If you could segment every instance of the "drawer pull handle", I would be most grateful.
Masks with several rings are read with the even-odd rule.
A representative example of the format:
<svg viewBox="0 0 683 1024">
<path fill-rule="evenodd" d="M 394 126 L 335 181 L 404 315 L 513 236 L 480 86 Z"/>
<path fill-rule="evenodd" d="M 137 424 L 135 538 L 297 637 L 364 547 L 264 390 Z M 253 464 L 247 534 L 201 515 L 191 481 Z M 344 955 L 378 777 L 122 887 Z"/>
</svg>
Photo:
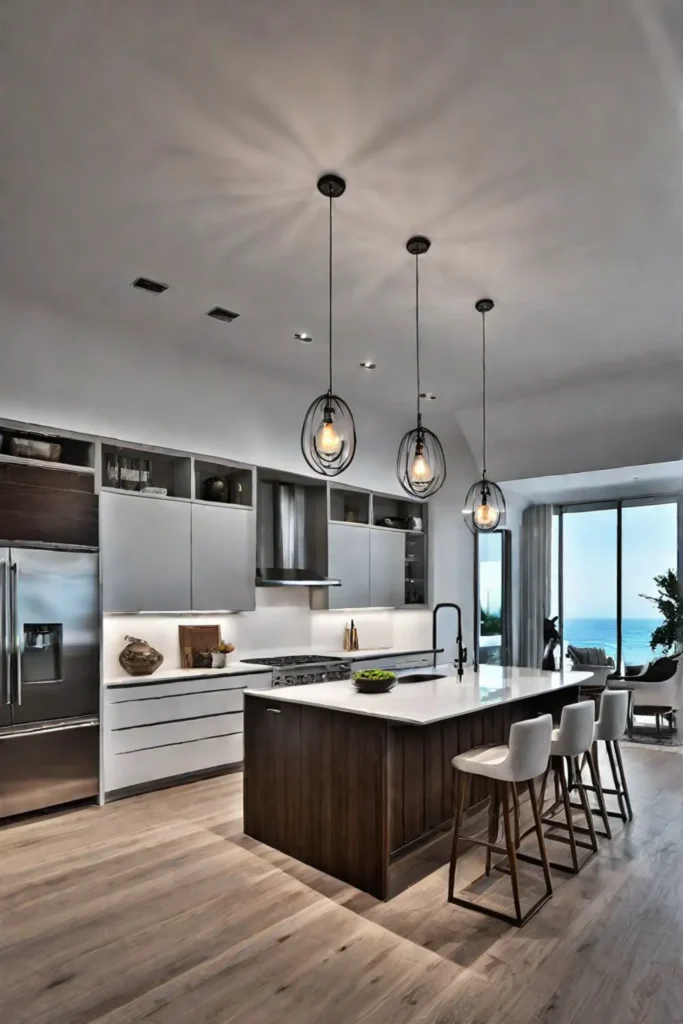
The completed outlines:
<svg viewBox="0 0 683 1024">
<path fill-rule="evenodd" d="M 269 707 L 267 710 L 268 711 L 275 714 L 281 714 L 281 710 L 276 708 Z"/>
</svg>

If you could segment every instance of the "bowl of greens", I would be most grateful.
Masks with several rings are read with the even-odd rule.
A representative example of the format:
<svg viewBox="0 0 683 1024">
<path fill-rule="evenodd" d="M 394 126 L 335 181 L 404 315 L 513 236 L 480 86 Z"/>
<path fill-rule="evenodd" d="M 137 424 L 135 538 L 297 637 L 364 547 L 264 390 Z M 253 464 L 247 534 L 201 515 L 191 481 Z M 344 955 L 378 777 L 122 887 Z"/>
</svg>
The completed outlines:
<svg viewBox="0 0 683 1024">
<path fill-rule="evenodd" d="M 396 674 L 393 672 L 379 669 L 367 669 L 353 673 L 353 681 L 356 688 L 359 692 L 368 694 L 388 692 L 395 684 L 397 680 Z"/>
</svg>

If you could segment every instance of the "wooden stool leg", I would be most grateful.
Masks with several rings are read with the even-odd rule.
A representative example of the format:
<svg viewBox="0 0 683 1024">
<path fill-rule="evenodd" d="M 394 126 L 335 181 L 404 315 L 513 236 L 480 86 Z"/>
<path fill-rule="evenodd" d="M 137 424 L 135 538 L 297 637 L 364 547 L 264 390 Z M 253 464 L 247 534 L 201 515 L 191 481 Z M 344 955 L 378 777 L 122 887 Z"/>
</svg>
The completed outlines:
<svg viewBox="0 0 683 1024">
<path fill-rule="evenodd" d="M 531 780 L 527 783 L 529 792 L 532 811 L 542 864 L 547 893 L 551 894 L 553 890 L 549 863 L 539 808 L 537 801 L 534 781 Z"/>
<path fill-rule="evenodd" d="M 596 772 L 592 754 L 588 755 L 588 763 L 591 777 L 598 803 L 599 814 L 603 821 L 605 828 L 605 832 L 608 839 L 612 839 L 612 834 L 606 807 L 604 795 L 600 779 Z"/>
<path fill-rule="evenodd" d="M 460 773 L 454 767 L 453 772 L 453 794 L 454 824 L 452 850 L 449 872 L 449 899 L 454 896 L 455 875 L 458 856 L 458 842 L 462 817 L 469 780 L 469 774 L 462 778 Z"/>
<path fill-rule="evenodd" d="M 623 790 L 618 773 L 613 749 L 611 741 L 606 741 L 606 746 L 615 787 L 621 817 L 623 821 L 627 821 L 627 813 L 624 801 Z"/>
<path fill-rule="evenodd" d="M 559 776 L 559 783 L 562 793 L 562 798 L 568 830 L 573 869 L 578 874 L 579 868 L 576 840 L 574 828 L 568 788 L 563 769 L 561 765 L 555 768 L 557 778 Z"/>
<path fill-rule="evenodd" d="M 510 820 L 509 800 L 511 783 L 502 783 L 502 806 L 506 845 L 506 849 L 509 863 L 515 910 L 518 923 L 522 921 L 519 887 L 519 878 L 516 848 L 514 844 Z"/>
<path fill-rule="evenodd" d="M 498 833 L 498 821 L 499 805 L 498 782 L 493 779 L 489 806 L 488 829 L 488 843 L 495 844 Z M 487 876 L 490 875 L 492 854 L 491 848 L 487 846 L 486 855 L 486 865 L 485 872 Z"/>
<path fill-rule="evenodd" d="M 576 783 L 576 788 L 578 789 L 580 800 L 588 829 L 590 834 L 591 845 L 594 852 L 598 852 L 598 843 L 594 825 L 590 806 L 584 786 L 579 766 L 579 759 L 575 757 Z"/>
<path fill-rule="evenodd" d="M 614 748 L 621 777 L 622 787 L 628 813 L 629 820 L 633 821 L 633 814 L 628 787 L 623 764 L 619 741 L 614 741 Z"/>
<path fill-rule="evenodd" d="M 520 808 L 518 794 L 515 781 L 510 784 L 512 792 L 514 809 L 514 828 L 515 848 L 519 849 L 521 840 L 520 839 Z"/>
<path fill-rule="evenodd" d="M 541 791 L 538 803 L 539 810 L 539 814 L 542 818 L 544 808 L 547 783 L 551 769 L 551 763 L 549 759 L 548 765 L 542 779 Z"/>
</svg>

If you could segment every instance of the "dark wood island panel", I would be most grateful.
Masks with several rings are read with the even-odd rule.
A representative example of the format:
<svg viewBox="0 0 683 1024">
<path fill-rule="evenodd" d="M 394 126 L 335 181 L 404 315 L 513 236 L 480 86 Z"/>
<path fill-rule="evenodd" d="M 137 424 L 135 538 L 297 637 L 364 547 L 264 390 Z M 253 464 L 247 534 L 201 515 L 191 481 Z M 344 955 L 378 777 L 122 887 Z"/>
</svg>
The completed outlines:
<svg viewBox="0 0 683 1024">
<path fill-rule="evenodd" d="M 383 900 L 391 894 L 391 864 L 451 822 L 451 759 L 458 753 L 484 743 L 506 743 L 511 723 L 548 712 L 558 716 L 563 705 L 576 701 L 576 685 L 424 726 L 403 724 L 381 718 L 310 706 L 268 697 L 245 695 L 244 740 L 244 833 Z M 487 792 L 484 780 L 473 780 L 470 809 L 485 799 Z"/>
</svg>

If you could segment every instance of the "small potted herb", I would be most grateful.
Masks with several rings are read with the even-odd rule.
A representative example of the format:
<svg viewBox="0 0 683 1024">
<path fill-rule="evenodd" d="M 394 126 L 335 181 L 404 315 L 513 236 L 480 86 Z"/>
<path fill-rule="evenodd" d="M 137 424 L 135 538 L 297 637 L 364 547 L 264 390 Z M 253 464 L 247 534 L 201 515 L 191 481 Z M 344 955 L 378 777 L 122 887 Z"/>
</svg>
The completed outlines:
<svg viewBox="0 0 683 1024">
<path fill-rule="evenodd" d="M 357 690 L 362 693 L 382 693 L 387 692 L 395 685 L 397 677 L 394 672 L 378 669 L 365 669 L 357 672 L 353 674 L 353 680 Z"/>
<path fill-rule="evenodd" d="M 222 641 L 211 649 L 211 668 L 224 668 L 226 664 L 228 654 L 232 653 L 235 649 L 235 646 L 231 643 L 226 643 Z"/>
</svg>

